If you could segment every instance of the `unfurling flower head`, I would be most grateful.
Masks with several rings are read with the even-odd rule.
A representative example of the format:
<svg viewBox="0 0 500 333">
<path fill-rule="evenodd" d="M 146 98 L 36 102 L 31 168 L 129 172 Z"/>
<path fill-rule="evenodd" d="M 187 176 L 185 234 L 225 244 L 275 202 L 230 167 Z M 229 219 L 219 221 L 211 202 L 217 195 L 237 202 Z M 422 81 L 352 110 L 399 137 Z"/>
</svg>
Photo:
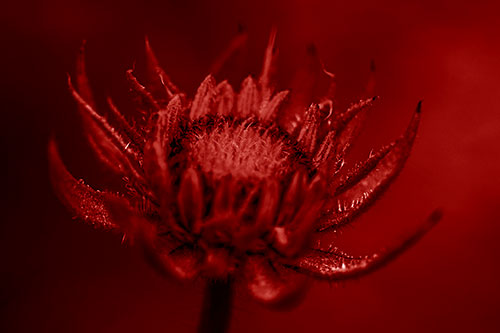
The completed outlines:
<svg viewBox="0 0 500 333">
<path fill-rule="evenodd" d="M 146 47 L 150 77 L 147 85 L 141 85 L 130 69 L 126 75 L 144 118 L 144 122 L 132 127 L 109 98 L 110 118 L 98 114 L 86 77 L 82 50 L 77 63 L 76 90 L 68 79 L 71 92 L 78 105 L 89 142 L 102 162 L 126 182 L 124 194 L 96 190 L 71 176 L 62 162 L 54 141 L 49 144 L 52 183 L 61 200 L 81 219 L 99 228 L 118 230 L 143 249 L 148 260 L 161 272 L 183 279 L 205 278 L 216 279 L 230 278 L 247 287 L 252 296 L 266 304 L 284 304 L 300 293 L 308 277 L 332 281 L 355 277 L 381 266 L 421 237 L 440 217 L 437 211 L 413 234 L 385 252 L 360 257 L 349 256 L 330 244 L 325 248 L 320 242 L 325 232 L 340 229 L 367 209 L 397 176 L 410 153 L 420 118 L 420 102 L 403 136 L 380 149 L 348 171 L 342 171 L 344 157 L 360 127 L 365 111 L 376 99 L 370 98 L 354 103 L 344 111 L 333 107 L 333 76 L 321 67 L 321 74 L 331 82 L 325 96 L 309 102 L 302 91 L 275 91 L 272 79 L 275 65 L 274 34 L 272 34 L 265 54 L 262 72 L 258 80 L 248 76 L 237 93 L 227 81 L 217 83 L 211 74 L 202 82 L 193 98 L 180 91 L 161 68 L 148 43 Z"/>
</svg>

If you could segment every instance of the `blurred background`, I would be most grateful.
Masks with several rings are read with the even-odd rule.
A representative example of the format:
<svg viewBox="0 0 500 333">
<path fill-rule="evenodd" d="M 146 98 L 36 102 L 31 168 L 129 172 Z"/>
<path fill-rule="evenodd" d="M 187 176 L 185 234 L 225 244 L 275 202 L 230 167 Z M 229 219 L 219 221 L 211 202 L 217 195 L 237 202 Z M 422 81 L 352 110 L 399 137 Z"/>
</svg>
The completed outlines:
<svg viewBox="0 0 500 333">
<path fill-rule="evenodd" d="M 414 229 L 436 207 L 444 208 L 444 220 L 422 240 L 390 265 L 362 279 L 338 284 L 314 283 L 302 304 L 287 313 L 265 309 L 242 293 L 237 294 L 231 332 L 422 332 L 464 331 L 491 332 L 499 331 L 500 227 L 499 199 L 500 143 L 500 53 L 498 13 L 500 6 L 494 1 L 306 1 L 130 1 L 78 1 L 46 0 L 6 3 L 0 15 L 1 30 L 2 144 L 7 156 L 6 218 L 2 220 L 0 238 L 0 272 L 1 332 L 194 332 L 201 303 L 202 285 L 186 285 L 162 279 L 150 269 L 133 247 L 122 245 L 120 235 L 98 232 L 86 225 L 75 222 L 51 191 L 47 173 L 46 146 L 49 135 L 56 135 L 65 162 L 74 175 L 99 188 L 108 185 L 109 173 L 96 162 L 82 135 L 76 107 L 66 88 L 66 72 L 72 73 L 82 40 L 87 40 L 88 72 L 100 106 L 108 94 L 131 116 L 124 72 L 133 66 L 144 66 L 144 36 L 148 36 L 161 64 L 179 86 L 192 95 L 210 67 L 242 25 L 248 33 L 248 43 L 220 74 L 236 85 L 249 73 L 258 74 L 271 26 L 278 28 L 279 67 L 278 82 L 285 89 L 306 57 L 306 47 L 314 42 L 327 68 L 337 76 L 338 106 L 345 106 L 362 95 L 369 76 L 370 60 L 376 61 L 376 92 L 381 98 L 371 113 L 352 160 L 365 157 L 371 149 L 389 142 L 403 131 L 419 99 L 423 99 L 423 120 L 413 152 L 401 176 L 378 204 L 335 239 L 336 244 L 352 254 L 364 254 L 390 244 Z"/>
</svg>

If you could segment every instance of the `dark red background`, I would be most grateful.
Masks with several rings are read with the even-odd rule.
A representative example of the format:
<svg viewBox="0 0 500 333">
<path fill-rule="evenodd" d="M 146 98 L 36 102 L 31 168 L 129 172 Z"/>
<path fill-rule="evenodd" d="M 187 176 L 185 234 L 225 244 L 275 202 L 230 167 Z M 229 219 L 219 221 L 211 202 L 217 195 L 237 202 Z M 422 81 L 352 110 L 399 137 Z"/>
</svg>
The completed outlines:
<svg viewBox="0 0 500 333">
<path fill-rule="evenodd" d="M 135 61 L 142 67 L 144 34 L 148 34 L 162 64 L 180 86 L 192 93 L 212 62 L 234 34 L 239 22 L 249 31 L 249 45 L 227 73 L 235 84 L 249 71 L 257 75 L 268 33 L 274 23 L 277 27 L 280 52 L 280 82 L 284 88 L 305 55 L 306 44 L 315 42 L 327 67 L 337 74 L 339 104 L 344 105 L 360 94 L 367 79 L 370 59 L 377 63 L 377 92 L 382 98 L 370 114 L 369 125 L 360 140 L 356 157 L 366 156 L 370 148 L 387 142 L 402 131 L 419 99 L 424 98 L 423 121 L 413 154 L 404 172 L 380 203 L 344 233 L 337 244 L 358 255 L 376 249 L 409 232 L 435 207 L 443 207 L 445 219 L 416 246 L 387 267 L 361 280 L 335 285 L 316 283 L 302 304 L 291 312 L 274 312 L 259 306 L 243 294 L 237 297 L 232 325 L 233 332 L 344 332 L 499 331 L 500 225 L 499 201 L 500 81 L 499 5 L 494 1 L 349 1 L 221 1 L 165 1 L 160 3 L 46 0 L 6 5 L 1 14 L 2 149 L 7 150 L 7 218 L 2 220 L 0 242 L 1 263 L 0 279 L 2 315 L 0 330 L 10 332 L 194 332 L 201 301 L 202 285 L 182 285 L 159 278 L 143 261 L 133 248 L 121 245 L 118 235 L 101 233 L 74 221 L 53 195 L 48 182 L 45 149 L 49 133 L 56 133 L 65 161 L 77 177 L 85 177 L 92 185 L 103 185 L 109 174 L 97 165 L 82 136 L 76 109 L 66 89 L 65 73 L 73 69 L 76 52 L 83 38 L 88 40 L 89 74 L 101 103 L 109 92 L 123 105 L 126 101 L 124 73 Z"/>
</svg>

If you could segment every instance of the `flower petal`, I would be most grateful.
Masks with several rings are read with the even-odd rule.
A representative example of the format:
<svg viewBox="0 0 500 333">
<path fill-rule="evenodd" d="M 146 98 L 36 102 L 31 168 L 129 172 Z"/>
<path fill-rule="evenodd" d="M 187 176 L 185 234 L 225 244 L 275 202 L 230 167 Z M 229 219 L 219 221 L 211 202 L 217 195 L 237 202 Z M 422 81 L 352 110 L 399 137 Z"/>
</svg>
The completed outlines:
<svg viewBox="0 0 500 333">
<path fill-rule="evenodd" d="M 148 66 L 148 70 L 150 74 L 150 80 L 161 88 L 156 90 L 164 90 L 168 98 L 172 98 L 174 94 L 179 94 L 180 91 L 170 78 L 160 66 L 158 61 L 152 49 L 148 37 L 145 40 L 147 62 Z"/>
<path fill-rule="evenodd" d="M 270 120 L 277 115 L 278 111 L 280 107 L 289 96 L 289 90 L 284 90 L 286 91 L 281 91 L 274 95 L 272 99 L 269 101 L 264 100 L 259 111 L 259 117 L 261 121 L 265 122 Z"/>
<path fill-rule="evenodd" d="M 306 186 L 307 176 L 303 170 L 298 170 L 292 177 L 287 190 L 284 196 L 279 209 L 279 213 L 276 225 L 279 226 L 283 225 L 291 221 L 291 220 L 299 208 L 303 198 L 304 198 Z"/>
<path fill-rule="evenodd" d="M 393 143 L 387 152 L 383 149 L 376 155 L 375 160 L 368 160 L 365 164 L 366 168 L 362 168 L 351 174 L 349 179 L 358 180 L 355 184 L 346 179 L 341 187 L 329 201 L 328 207 L 325 209 L 329 210 L 322 219 L 317 230 L 321 231 L 346 224 L 366 209 L 385 191 L 390 183 L 399 173 L 402 169 L 408 157 L 414 141 L 420 119 L 420 112 L 421 104 L 419 103 L 411 121 L 404 135 Z"/>
<path fill-rule="evenodd" d="M 68 86 L 75 100 L 78 104 L 85 126 L 86 133 L 89 141 L 97 155 L 108 167 L 123 176 L 130 177 L 135 181 L 141 183 L 145 183 L 142 174 L 138 166 L 137 155 L 128 146 L 121 135 L 108 123 L 106 119 L 97 113 L 91 105 L 86 102 L 74 88 L 68 76 Z"/>
<path fill-rule="evenodd" d="M 261 75 L 259 79 L 259 84 L 261 88 L 262 96 L 262 101 L 268 101 L 271 97 L 273 88 L 271 85 L 271 78 L 275 70 L 275 64 L 277 56 L 277 51 L 275 47 L 276 33 L 276 28 L 273 28 L 271 31 L 268 43 L 265 54 L 262 71 Z"/>
<path fill-rule="evenodd" d="M 191 167 L 189 168 L 183 173 L 177 198 L 178 206 L 182 221 L 187 228 L 189 229 L 200 221 L 204 212 L 204 204 L 203 191 L 200 177 L 195 169 Z"/>
<path fill-rule="evenodd" d="M 330 250 L 326 250 L 314 249 L 302 257 L 296 262 L 287 266 L 301 273 L 307 274 L 319 279 L 324 279 L 332 281 L 354 278 L 367 274 L 383 266 L 394 259 L 423 237 L 430 229 L 440 221 L 443 213 L 439 210 L 435 210 L 428 218 L 415 232 L 408 237 L 404 239 L 397 245 L 387 250 L 370 256 L 358 257 L 349 256 L 335 248 Z"/>
<path fill-rule="evenodd" d="M 211 112 L 212 106 L 216 93 L 216 84 L 215 80 L 212 75 L 208 75 L 200 85 L 193 100 L 189 116 L 190 116 L 190 119 L 194 120 L 204 116 Z"/>
<path fill-rule="evenodd" d="M 130 90 L 135 94 L 139 103 L 139 107 L 143 111 L 153 113 L 159 111 L 161 107 L 158 102 L 153 96 L 146 88 L 146 87 L 139 83 L 138 79 L 134 75 L 132 69 L 126 71 L 126 77 L 130 86 Z"/>
<path fill-rule="evenodd" d="M 231 86 L 227 81 L 223 81 L 217 85 L 216 90 L 216 97 L 214 107 L 215 112 L 219 115 L 225 116 L 230 115 L 233 109 L 235 96 L 234 97 L 234 92 Z"/>
<path fill-rule="evenodd" d="M 242 83 L 240 92 L 237 99 L 237 116 L 244 117 L 248 117 L 256 114 L 259 109 L 260 101 L 260 96 L 258 91 L 257 86 L 254 80 L 251 76 L 248 76 Z"/>
<path fill-rule="evenodd" d="M 108 229 L 108 230 L 117 228 L 117 223 L 113 220 L 105 203 L 105 193 L 93 189 L 81 181 L 76 180 L 69 172 L 62 161 L 57 148 L 55 141 L 51 139 L 48 146 L 49 170 L 53 187 L 60 200 L 79 218 L 97 228 Z"/>
</svg>

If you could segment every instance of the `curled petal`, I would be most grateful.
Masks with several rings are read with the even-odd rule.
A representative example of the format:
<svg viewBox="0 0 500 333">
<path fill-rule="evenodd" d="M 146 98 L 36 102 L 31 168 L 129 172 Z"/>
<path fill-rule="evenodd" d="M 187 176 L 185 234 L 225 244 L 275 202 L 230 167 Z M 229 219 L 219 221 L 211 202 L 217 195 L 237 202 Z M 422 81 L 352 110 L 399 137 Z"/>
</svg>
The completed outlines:
<svg viewBox="0 0 500 333">
<path fill-rule="evenodd" d="M 293 264 L 287 266 L 299 272 L 321 279 L 333 281 L 354 278 L 367 274 L 383 266 L 397 257 L 420 239 L 435 225 L 440 221 L 443 213 L 439 210 L 435 210 L 428 218 L 413 234 L 406 238 L 397 245 L 389 249 L 373 255 L 361 257 L 356 257 L 350 256 L 336 249 L 328 250 L 315 249 L 306 254 Z"/>
<path fill-rule="evenodd" d="M 317 231 L 322 231 L 337 226 L 344 225 L 361 213 L 380 196 L 391 182 L 399 173 L 402 169 L 408 157 L 415 138 L 420 118 L 420 109 L 421 105 L 420 102 L 404 135 L 393 143 L 389 148 L 384 148 L 375 156 L 373 160 L 368 159 L 365 163 L 365 168 L 361 168 L 349 175 L 349 178 L 345 180 L 336 193 L 329 201 L 328 207 L 326 209 L 330 210 L 321 221 Z M 355 184 L 349 180 L 358 180 Z"/>
<path fill-rule="evenodd" d="M 85 52 L 85 46 L 86 42 L 84 41 L 81 47 L 77 58 L 76 67 L 76 80 L 77 88 L 79 92 L 83 99 L 87 101 L 87 102 L 92 108 L 96 107 L 93 96 L 90 86 L 86 71 Z"/>
<path fill-rule="evenodd" d="M 148 37 L 145 40 L 146 51 L 146 55 L 151 81 L 156 83 L 160 85 L 160 90 L 164 90 L 168 98 L 170 98 L 175 94 L 179 94 L 180 91 L 170 78 L 160 66 L 158 61 L 150 45 Z"/>
<path fill-rule="evenodd" d="M 191 119 L 197 119 L 210 113 L 215 96 L 216 92 L 216 85 L 215 80 L 212 75 L 208 75 L 198 88 L 191 107 L 190 116 Z"/>
<path fill-rule="evenodd" d="M 245 281 L 250 294 L 258 301 L 267 305 L 279 308 L 284 308 L 291 307 L 297 303 L 303 296 L 307 286 L 307 280 L 305 276 L 296 273 L 292 270 L 287 269 L 278 264 L 273 263 L 264 257 L 256 256 L 250 256 L 246 262 L 244 267 Z"/>
<path fill-rule="evenodd" d="M 130 86 L 131 91 L 137 96 L 140 103 L 140 107 L 144 109 L 144 111 L 157 112 L 161 107 L 151 93 L 146 88 L 146 87 L 139 83 L 137 79 L 134 75 L 132 69 L 126 71 L 126 76 Z"/>
<path fill-rule="evenodd" d="M 367 108 L 374 104 L 372 103 L 377 100 L 377 96 L 367 99 L 361 100 L 357 103 L 352 104 L 347 110 L 342 113 L 338 114 L 333 121 L 332 128 L 334 131 L 339 132 L 357 115 L 362 111 Z"/>
<path fill-rule="evenodd" d="M 48 146 L 48 153 L 50 174 L 53 187 L 60 200 L 75 214 L 77 218 L 81 219 L 97 228 L 110 229 L 116 229 L 118 224 L 112 218 L 105 202 L 105 192 L 101 192 L 93 189 L 81 181 L 75 179 L 69 172 L 62 161 L 56 146 L 55 140 L 51 139 Z"/>
</svg>

